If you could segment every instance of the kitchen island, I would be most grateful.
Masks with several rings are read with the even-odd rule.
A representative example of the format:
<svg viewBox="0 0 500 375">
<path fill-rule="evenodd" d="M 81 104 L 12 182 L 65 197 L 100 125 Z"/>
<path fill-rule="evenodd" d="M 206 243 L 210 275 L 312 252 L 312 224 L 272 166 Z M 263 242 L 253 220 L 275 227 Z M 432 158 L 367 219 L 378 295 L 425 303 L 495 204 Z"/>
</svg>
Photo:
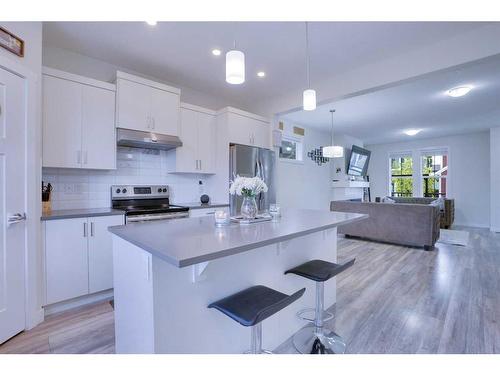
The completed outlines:
<svg viewBox="0 0 500 375">
<path fill-rule="evenodd" d="M 241 353 L 248 349 L 250 341 L 250 329 L 242 326 L 217 311 L 207 308 L 209 303 L 253 285 L 264 285 L 286 293 L 291 293 L 305 286 L 306 291 L 303 297 L 287 308 L 263 322 L 263 346 L 272 349 L 282 343 L 304 324 L 294 316 L 299 309 L 314 306 L 314 284 L 299 277 L 283 275 L 284 271 L 311 259 L 320 259 L 336 262 L 337 226 L 366 218 L 363 214 L 297 209 L 284 209 L 279 220 L 246 225 L 233 224 L 219 228 L 215 226 L 213 217 L 191 218 L 132 224 L 108 228 L 113 234 L 113 245 L 116 353 Z M 335 303 L 335 278 L 325 283 L 325 307 Z"/>
</svg>

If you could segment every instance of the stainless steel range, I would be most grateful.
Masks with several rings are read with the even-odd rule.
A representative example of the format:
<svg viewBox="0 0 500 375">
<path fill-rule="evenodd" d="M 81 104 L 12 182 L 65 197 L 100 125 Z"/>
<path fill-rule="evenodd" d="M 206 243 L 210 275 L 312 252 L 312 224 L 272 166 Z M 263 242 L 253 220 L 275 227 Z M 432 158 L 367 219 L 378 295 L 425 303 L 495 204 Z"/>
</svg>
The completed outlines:
<svg viewBox="0 0 500 375">
<path fill-rule="evenodd" d="M 145 221 L 170 219 L 188 217 L 190 212 L 188 207 L 177 206 L 169 204 L 169 187 L 166 185 L 112 185 L 111 192 L 112 208 L 117 209 L 125 210 L 126 223 Z"/>
</svg>

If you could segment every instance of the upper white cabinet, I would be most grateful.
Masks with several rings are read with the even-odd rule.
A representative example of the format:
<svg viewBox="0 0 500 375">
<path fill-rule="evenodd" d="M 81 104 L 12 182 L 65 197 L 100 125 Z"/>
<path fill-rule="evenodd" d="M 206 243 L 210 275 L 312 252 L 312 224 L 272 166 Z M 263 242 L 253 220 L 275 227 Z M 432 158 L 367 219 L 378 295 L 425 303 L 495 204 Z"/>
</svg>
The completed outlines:
<svg viewBox="0 0 500 375">
<path fill-rule="evenodd" d="M 117 94 L 116 117 L 116 126 L 122 128 L 178 136 L 179 132 L 180 90 L 166 85 L 122 72 L 117 72 Z"/>
<path fill-rule="evenodd" d="M 215 151 L 216 147 L 215 134 L 215 111 L 184 103 L 181 106 L 181 121 L 180 138 L 183 144 L 182 146 L 170 151 L 168 156 L 169 162 L 169 168 L 171 173 L 194 173 L 211 174 L 215 173 Z"/>
<path fill-rule="evenodd" d="M 271 148 L 271 134 L 270 123 L 266 118 L 230 107 L 228 107 L 218 112 L 218 125 L 223 131 L 227 131 L 229 143 L 233 143 L 259 147 L 264 148 Z"/>
<path fill-rule="evenodd" d="M 116 169 L 116 140 L 114 123 L 115 101 L 115 85 L 48 68 L 43 68 L 43 167 L 50 167 L 100 169 Z"/>
</svg>

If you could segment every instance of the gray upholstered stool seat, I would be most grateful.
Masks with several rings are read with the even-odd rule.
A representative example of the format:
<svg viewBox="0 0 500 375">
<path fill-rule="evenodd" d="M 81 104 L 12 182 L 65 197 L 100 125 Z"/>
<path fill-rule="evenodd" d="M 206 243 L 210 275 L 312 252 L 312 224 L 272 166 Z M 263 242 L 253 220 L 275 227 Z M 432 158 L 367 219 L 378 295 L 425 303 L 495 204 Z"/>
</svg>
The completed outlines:
<svg viewBox="0 0 500 375">
<path fill-rule="evenodd" d="M 288 295 L 261 285 L 251 287 L 209 304 L 207 308 L 214 308 L 218 310 L 239 323 L 244 326 L 252 326 L 252 343 L 250 353 L 257 354 L 267 352 L 262 349 L 262 331 L 261 322 L 294 302 L 304 294 L 305 287 L 291 295 Z"/>
<path fill-rule="evenodd" d="M 302 319 L 311 321 L 314 325 L 308 325 L 295 334 L 293 340 L 295 348 L 301 353 L 322 354 L 345 353 L 346 344 L 343 339 L 334 332 L 324 327 L 324 322 L 333 318 L 333 314 L 324 311 L 324 282 L 334 277 L 354 264 L 355 259 L 352 259 L 347 262 L 340 264 L 333 263 L 321 260 L 312 260 L 286 271 L 285 274 L 294 274 L 312 280 L 316 282 L 316 308 L 301 310 L 297 315 Z M 312 310 L 314 311 L 314 319 L 309 319 L 304 317 L 304 313 Z"/>
</svg>

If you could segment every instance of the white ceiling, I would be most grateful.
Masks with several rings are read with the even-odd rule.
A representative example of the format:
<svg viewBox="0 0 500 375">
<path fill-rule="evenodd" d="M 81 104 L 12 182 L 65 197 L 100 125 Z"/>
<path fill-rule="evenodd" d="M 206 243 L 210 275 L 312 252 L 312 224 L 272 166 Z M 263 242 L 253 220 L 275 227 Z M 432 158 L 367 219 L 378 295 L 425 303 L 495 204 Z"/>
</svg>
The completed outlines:
<svg viewBox="0 0 500 375">
<path fill-rule="evenodd" d="M 44 44 L 70 50 L 176 84 L 227 99 L 227 105 L 242 105 L 251 108 L 253 103 L 265 103 L 296 90 L 299 96 L 306 83 L 305 68 L 305 35 L 303 23 L 289 22 L 254 22 L 238 23 L 216 22 L 160 22 L 154 28 L 143 22 L 46 22 L 44 26 Z M 312 85 L 329 77 L 433 43 L 437 42 L 486 25 L 485 23 L 467 23 L 435 22 L 431 23 L 341 22 L 316 22 L 310 24 L 311 76 Z M 243 85 L 230 85 L 225 82 L 224 55 L 215 58 L 211 53 L 212 48 L 217 47 L 225 51 L 232 47 L 234 37 L 238 47 L 245 52 L 247 80 Z M 264 79 L 256 78 L 257 70 L 264 70 L 267 75 Z"/>
<path fill-rule="evenodd" d="M 433 73 L 407 83 L 334 102 L 321 105 L 311 112 L 301 111 L 287 114 L 282 117 L 288 121 L 329 131 L 331 127 L 331 118 L 330 109 L 335 109 L 334 120 L 334 131 L 359 138 L 366 144 L 386 143 L 459 134 L 478 131 L 500 126 L 500 56 L 495 56 L 484 60 L 440 72 Z M 445 94 L 446 90 L 463 85 L 471 85 L 474 89 L 465 97 L 451 98 Z M 403 130 L 412 128 L 423 130 L 418 135 L 411 137 L 404 134 Z"/>
</svg>

